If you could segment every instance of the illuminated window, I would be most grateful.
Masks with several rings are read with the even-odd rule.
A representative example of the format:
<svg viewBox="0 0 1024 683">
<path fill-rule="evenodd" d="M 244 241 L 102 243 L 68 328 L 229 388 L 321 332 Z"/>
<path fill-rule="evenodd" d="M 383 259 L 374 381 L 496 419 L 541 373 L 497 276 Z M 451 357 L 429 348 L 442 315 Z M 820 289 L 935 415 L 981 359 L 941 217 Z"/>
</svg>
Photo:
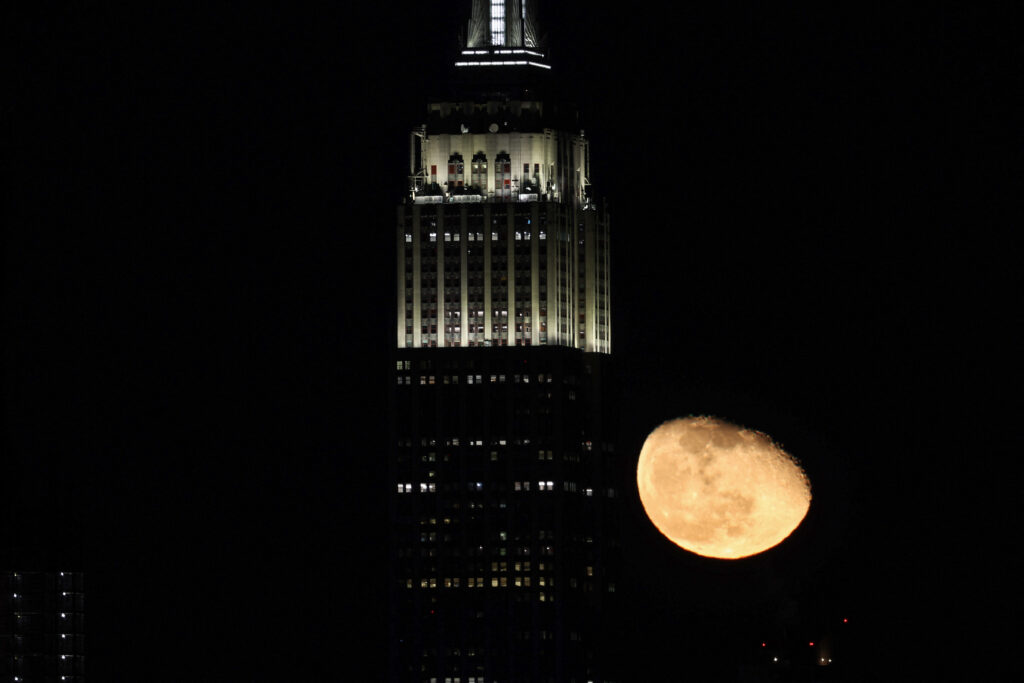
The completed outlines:
<svg viewBox="0 0 1024 683">
<path fill-rule="evenodd" d="M 490 8 L 490 22 L 491 44 L 495 46 L 500 46 L 505 44 L 505 11 L 504 0 L 492 0 Z"/>
<path fill-rule="evenodd" d="M 511 159 L 509 154 L 503 151 L 496 156 L 495 179 L 495 187 L 496 195 L 500 197 L 511 197 Z"/>
<path fill-rule="evenodd" d="M 457 152 L 450 155 L 448 166 L 448 187 L 449 191 L 457 187 L 462 187 L 464 184 L 464 163 L 462 155 Z"/>
<path fill-rule="evenodd" d="M 481 151 L 473 154 L 471 169 L 471 185 L 480 190 L 485 189 L 487 184 L 487 162 L 486 155 Z"/>
</svg>

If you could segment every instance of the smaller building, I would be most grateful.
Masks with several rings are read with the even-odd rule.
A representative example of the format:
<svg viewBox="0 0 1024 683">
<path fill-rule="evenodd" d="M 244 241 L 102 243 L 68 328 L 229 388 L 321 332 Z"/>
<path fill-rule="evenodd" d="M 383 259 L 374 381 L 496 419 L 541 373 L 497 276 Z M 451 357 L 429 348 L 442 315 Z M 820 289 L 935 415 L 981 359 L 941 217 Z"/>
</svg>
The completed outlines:
<svg viewBox="0 0 1024 683">
<path fill-rule="evenodd" d="M 61 571 L 51 572 L 5 570 L 0 573 L 0 680 L 20 683 L 53 682 L 79 683 L 85 680 L 84 581 L 82 572 Z"/>
</svg>

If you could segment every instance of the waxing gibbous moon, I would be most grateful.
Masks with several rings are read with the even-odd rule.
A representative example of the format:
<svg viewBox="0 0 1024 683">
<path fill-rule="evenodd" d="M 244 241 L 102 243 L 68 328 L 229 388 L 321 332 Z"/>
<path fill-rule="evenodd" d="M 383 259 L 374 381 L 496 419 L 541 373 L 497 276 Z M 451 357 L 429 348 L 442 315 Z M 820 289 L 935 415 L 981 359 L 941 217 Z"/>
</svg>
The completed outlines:
<svg viewBox="0 0 1024 683">
<path fill-rule="evenodd" d="M 669 421 L 656 428 L 647 438 L 641 450 L 637 467 L 637 480 L 640 498 L 647 515 L 662 534 L 682 548 L 706 557 L 736 559 L 760 553 L 777 545 L 795 530 L 807 513 L 811 498 L 809 480 L 795 459 L 784 451 L 765 434 L 710 417 L 689 417 Z"/>
</svg>

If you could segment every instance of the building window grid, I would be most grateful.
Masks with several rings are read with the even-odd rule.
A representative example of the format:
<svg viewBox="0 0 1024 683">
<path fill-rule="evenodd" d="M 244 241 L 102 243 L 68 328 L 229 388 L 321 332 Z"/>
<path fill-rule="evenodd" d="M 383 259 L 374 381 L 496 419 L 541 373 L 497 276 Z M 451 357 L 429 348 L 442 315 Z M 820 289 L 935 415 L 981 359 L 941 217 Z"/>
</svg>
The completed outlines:
<svg viewBox="0 0 1024 683">
<path fill-rule="evenodd" d="M 493 319 L 500 324 L 505 324 L 507 329 L 507 318 L 510 310 L 513 314 L 514 324 L 518 326 L 522 324 L 522 328 L 517 327 L 516 332 L 525 334 L 527 330 L 525 326 L 527 323 L 526 318 L 531 314 L 531 296 L 530 285 L 532 284 L 528 279 L 524 282 L 519 279 L 523 277 L 529 277 L 529 271 L 525 269 L 518 269 L 517 271 L 509 274 L 517 279 L 513 284 L 513 291 L 516 295 L 514 301 L 505 301 L 504 311 L 496 310 L 496 314 Z M 546 302 L 543 296 L 543 289 L 546 284 L 545 279 L 543 276 L 546 265 L 546 259 L 541 258 L 539 265 L 542 276 L 540 280 L 541 286 L 541 311 L 537 323 L 546 322 Z M 472 281 L 475 273 L 479 273 L 479 277 L 482 282 L 483 276 L 483 272 L 482 268 L 475 270 L 471 264 L 467 272 L 470 282 L 460 282 L 456 274 L 454 281 L 448 282 L 447 280 L 444 284 L 450 286 L 463 286 L 472 287 Z M 483 306 L 482 295 L 478 300 L 478 309 L 474 302 L 473 289 L 469 296 L 470 303 L 468 308 L 464 315 L 469 316 L 473 316 L 472 311 L 479 310 L 479 317 L 482 323 L 483 313 Z M 448 579 L 439 577 L 434 580 L 434 586 L 440 582 L 443 587 L 454 587 L 457 585 L 455 576 Z M 514 231 L 521 233 L 515 241 L 517 247 L 521 244 L 525 245 L 529 245 L 529 239 L 524 231 Z M 517 587 L 521 587 L 525 582 L 525 586 L 530 586 L 530 576 L 518 577 L 514 584 Z M 542 491 L 550 490 L 547 487 L 548 481 L 535 481 L 534 482 L 536 488 L 533 490 Z M 579 302 L 585 302 L 586 291 L 582 288 L 583 282 L 581 277 L 580 283 Z M 543 601 L 549 601 L 552 596 L 542 593 L 538 596 L 535 594 L 536 599 Z M 506 283 L 501 283 L 505 286 L 494 287 L 493 289 L 504 294 L 508 291 Z M 550 547 L 540 548 L 540 554 L 546 556 L 553 551 Z M 539 229 L 537 239 L 542 240 L 546 240 L 546 231 Z M 466 577 L 466 583 L 461 585 L 468 586 L 477 583 L 472 579 L 475 577 Z M 599 293 L 598 304 L 599 310 L 601 310 L 603 296 Z M 516 261 L 521 263 L 520 258 L 521 254 L 518 248 L 516 251 Z M 605 321 L 599 318 L 598 324 L 600 329 L 604 327 Z M 580 316 L 579 321 L 581 329 L 584 321 L 585 323 L 585 316 Z M 547 579 L 534 579 L 534 585 L 537 585 L 537 580 L 543 580 L 543 585 L 547 583 Z M 507 253 L 503 245 L 500 249 L 503 256 Z M 446 301 L 442 308 L 444 310 L 450 310 Z M 490 380 L 490 372 L 481 379 Z M 569 482 L 565 481 L 562 486 L 568 490 L 568 486 Z M 599 264 L 598 269 L 599 276 L 603 275 L 602 270 Z M 500 224 L 504 226 L 505 222 L 503 217 L 500 217 Z M 581 268 L 575 275 L 582 276 L 583 272 Z M 449 323 L 451 316 L 446 316 L 445 324 Z M 481 296 L 485 287 L 481 283 L 480 288 Z M 479 584 L 483 585 L 484 579 L 480 576 Z M 455 292 L 442 290 L 446 294 L 451 294 Z M 454 236 L 450 236 L 449 241 L 454 242 Z M 431 250 L 436 250 L 435 246 L 431 245 Z M 568 296 L 570 301 L 573 298 L 570 293 Z M 566 324 L 569 325 L 569 318 L 566 318 Z M 435 296 L 434 302 L 436 302 L 436 290 L 434 288 Z M 562 310 L 570 311 L 571 316 L 571 309 L 567 308 Z M 493 236 L 497 239 L 497 231 Z M 597 334 L 601 334 L 601 330 L 599 329 Z M 436 312 L 436 303 L 433 310 Z M 435 323 L 439 322 L 434 317 Z M 446 374 L 443 379 L 448 379 Z M 588 496 L 592 494 L 588 490 Z M 576 307 L 574 302 L 573 308 L 577 308 Z M 525 581 L 520 580 L 525 577 Z M 467 239 L 470 239 L 467 233 Z M 482 244 L 480 250 L 482 253 Z M 436 277 L 432 279 L 436 281 Z M 502 311 L 505 315 L 501 315 Z M 466 324 L 465 320 L 462 324 Z M 438 383 L 442 383 L 439 379 Z M 445 297 L 442 300 L 449 298 Z M 529 481 L 526 485 L 529 486 Z M 572 487 L 575 488 L 575 483 Z M 549 588 L 549 585 L 544 586 Z M 478 384 L 480 383 L 478 378 Z M 480 378 L 480 376 L 475 377 Z"/>
</svg>

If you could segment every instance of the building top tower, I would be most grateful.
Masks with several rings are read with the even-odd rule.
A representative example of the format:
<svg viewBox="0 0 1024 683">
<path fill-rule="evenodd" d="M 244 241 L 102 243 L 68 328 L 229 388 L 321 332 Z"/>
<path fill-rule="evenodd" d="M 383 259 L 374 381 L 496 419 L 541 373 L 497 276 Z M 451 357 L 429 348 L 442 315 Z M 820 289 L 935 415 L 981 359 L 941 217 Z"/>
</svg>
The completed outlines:
<svg viewBox="0 0 1024 683">
<path fill-rule="evenodd" d="M 574 111 L 543 95 L 547 66 L 538 38 L 532 0 L 475 0 L 463 55 L 475 57 L 455 62 L 462 83 L 454 96 L 428 102 L 426 122 L 410 132 L 409 192 L 399 211 L 398 260 L 397 348 L 470 346 L 555 345 L 605 353 L 611 351 L 609 226 L 607 217 L 591 196 L 590 147 Z"/>
<path fill-rule="evenodd" d="M 602 622 L 615 585 L 617 483 L 611 386 L 610 263 L 608 218 L 590 195 L 589 146 L 574 113 L 543 93 L 550 74 L 538 42 L 532 0 L 474 1 L 468 36 L 456 67 L 453 95 L 428 101 L 425 121 L 410 132 L 409 187 L 396 213 L 396 333 L 390 415 L 390 680 L 405 683 L 525 683 L 539 681 L 607 681 Z"/>
<path fill-rule="evenodd" d="M 464 48 L 456 67 L 489 66 L 526 66 L 549 70 L 539 37 L 535 14 L 536 0 L 473 0 Z"/>
</svg>

